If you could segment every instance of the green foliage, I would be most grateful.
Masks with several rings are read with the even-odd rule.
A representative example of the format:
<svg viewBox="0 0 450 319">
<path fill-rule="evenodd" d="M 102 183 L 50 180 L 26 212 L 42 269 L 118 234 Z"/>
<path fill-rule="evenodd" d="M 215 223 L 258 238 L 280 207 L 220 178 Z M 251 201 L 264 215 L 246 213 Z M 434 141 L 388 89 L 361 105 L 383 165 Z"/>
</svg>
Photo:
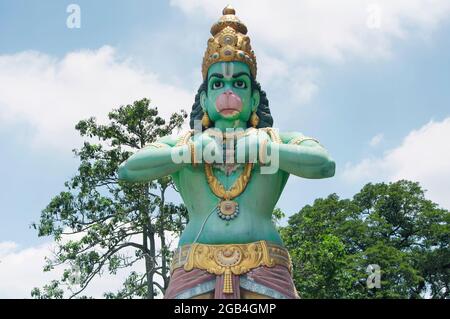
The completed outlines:
<svg viewBox="0 0 450 319">
<path fill-rule="evenodd" d="M 276 208 L 273 210 L 272 217 L 272 221 L 278 228 L 279 230 L 281 220 L 286 217 L 285 216 L 285 215 L 280 208 Z"/>
<path fill-rule="evenodd" d="M 41 289 L 37 288 L 33 288 L 32 293 L 31 291 L 31 296 L 36 299 L 62 299 L 64 295 L 64 291 L 59 286 L 59 282 L 55 280 L 48 284 L 46 285 Z"/>
<path fill-rule="evenodd" d="M 324 199 L 317 199 L 312 206 L 306 206 L 298 213 L 290 217 L 287 226 L 281 229 L 282 237 L 291 254 L 294 267 L 294 279 L 301 298 L 448 298 L 450 293 L 450 252 L 449 248 L 450 230 L 450 213 L 424 197 L 424 192 L 418 183 L 403 180 L 395 183 L 368 184 L 351 199 L 339 199 L 337 195 L 333 194 Z M 368 289 L 366 282 L 368 276 L 367 267 L 372 264 L 378 264 L 381 269 L 381 288 Z"/>
<path fill-rule="evenodd" d="M 32 296 L 36 298 L 63 298 L 65 290 L 60 287 L 65 286 L 70 293 L 69 297 L 79 296 L 89 284 L 93 278 L 104 273 L 115 274 L 120 269 L 127 268 L 139 262 L 144 265 L 141 273 L 131 271 L 121 290 L 116 293 L 108 292 L 104 295 L 109 298 L 126 298 L 136 297 L 153 298 L 158 292 L 164 292 L 169 280 L 169 241 L 166 237 L 168 233 L 179 234 L 186 224 L 187 213 L 184 206 L 166 202 L 165 197 L 166 191 L 173 187 L 171 179 L 167 177 L 154 182 L 130 184 L 118 180 L 117 172 L 118 166 L 134 152 L 181 127 L 186 115 L 184 111 L 179 114 L 173 114 L 168 122 L 158 116 L 158 109 L 150 107 L 149 99 L 145 99 L 123 106 L 109 113 L 109 123 L 105 125 L 98 124 L 95 118 L 80 121 L 75 127 L 86 140 L 80 150 L 73 150 L 80 162 L 77 174 L 65 183 L 65 190 L 53 198 L 42 212 L 39 224 L 34 226 L 38 229 L 39 236 L 53 236 L 59 245 L 53 259 L 49 259 L 44 270 L 49 271 L 60 265 L 71 266 L 65 270 L 61 279 L 39 289 L 33 289 Z M 158 275 L 162 280 L 162 285 L 153 279 Z"/>
</svg>

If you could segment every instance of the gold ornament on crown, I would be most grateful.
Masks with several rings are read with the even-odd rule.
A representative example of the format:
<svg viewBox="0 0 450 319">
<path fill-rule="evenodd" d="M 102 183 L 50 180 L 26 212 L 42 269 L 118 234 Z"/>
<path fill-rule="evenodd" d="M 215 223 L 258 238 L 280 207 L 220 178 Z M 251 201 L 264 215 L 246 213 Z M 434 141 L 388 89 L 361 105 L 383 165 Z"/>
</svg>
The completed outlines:
<svg viewBox="0 0 450 319">
<path fill-rule="evenodd" d="M 203 59 L 202 70 L 203 79 L 206 79 L 208 70 L 211 65 L 218 62 L 240 61 L 248 65 L 252 74 L 253 78 L 256 78 L 257 68 L 256 57 L 250 45 L 250 39 L 247 35 L 247 27 L 236 17 L 234 8 L 229 5 L 223 9 L 223 16 L 211 28 L 212 37 L 208 41 L 207 48 Z"/>
</svg>

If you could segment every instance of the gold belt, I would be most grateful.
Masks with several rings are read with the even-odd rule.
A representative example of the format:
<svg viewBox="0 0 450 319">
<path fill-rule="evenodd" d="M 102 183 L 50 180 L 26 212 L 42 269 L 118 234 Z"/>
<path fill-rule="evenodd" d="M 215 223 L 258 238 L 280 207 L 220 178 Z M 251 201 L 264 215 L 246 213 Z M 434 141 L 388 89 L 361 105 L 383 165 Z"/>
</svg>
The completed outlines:
<svg viewBox="0 0 450 319">
<path fill-rule="evenodd" d="M 276 265 L 281 265 L 286 267 L 291 273 L 291 260 L 288 252 L 284 247 L 269 243 L 263 240 L 246 244 L 231 244 L 213 245 L 196 243 L 192 244 L 184 245 L 175 250 L 171 267 L 171 274 L 176 268 L 184 267 L 184 270 L 189 271 L 195 268 L 205 270 L 210 273 L 217 275 L 224 275 L 224 282 L 223 293 L 233 293 L 232 280 L 232 274 L 236 275 L 240 275 L 260 266 L 274 267 Z"/>
</svg>

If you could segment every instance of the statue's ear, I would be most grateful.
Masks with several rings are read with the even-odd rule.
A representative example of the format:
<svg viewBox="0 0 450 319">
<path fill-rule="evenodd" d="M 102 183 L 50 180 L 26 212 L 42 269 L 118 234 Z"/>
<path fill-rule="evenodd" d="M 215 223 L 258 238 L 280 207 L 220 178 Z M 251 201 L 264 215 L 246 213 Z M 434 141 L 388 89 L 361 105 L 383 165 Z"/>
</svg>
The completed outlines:
<svg viewBox="0 0 450 319">
<path fill-rule="evenodd" d="M 259 106 L 260 102 L 260 95 L 259 90 L 253 90 L 252 97 L 252 111 L 256 111 L 258 106 Z"/>
<path fill-rule="evenodd" d="M 203 90 L 200 94 L 200 105 L 204 112 L 206 112 L 206 98 L 207 98 L 205 90 L 204 92 Z"/>
</svg>

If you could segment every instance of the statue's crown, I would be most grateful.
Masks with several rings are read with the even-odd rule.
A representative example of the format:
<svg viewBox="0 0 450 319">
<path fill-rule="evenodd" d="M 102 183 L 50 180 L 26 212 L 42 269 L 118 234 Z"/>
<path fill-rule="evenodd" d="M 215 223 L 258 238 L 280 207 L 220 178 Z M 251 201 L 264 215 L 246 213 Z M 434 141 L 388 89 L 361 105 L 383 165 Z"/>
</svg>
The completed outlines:
<svg viewBox="0 0 450 319">
<path fill-rule="evenodd" d="M 208 70 L 211 65 L 217 62 L 232 61 L 239 61 L 245 63 L 249 66 L 252 76 L 256 79 L 257 68 L 256 57 L 250 45 L 250 39 L 247 35 L 247 27 L 236 17 L 234 8 L 229 5 L 223 9 L 223 16 L 211 28 L 212 37 L 208 40 L 207 47 L 203 60 L 202 71 L 203 79 L 206 79 Z"/>
</svg>

